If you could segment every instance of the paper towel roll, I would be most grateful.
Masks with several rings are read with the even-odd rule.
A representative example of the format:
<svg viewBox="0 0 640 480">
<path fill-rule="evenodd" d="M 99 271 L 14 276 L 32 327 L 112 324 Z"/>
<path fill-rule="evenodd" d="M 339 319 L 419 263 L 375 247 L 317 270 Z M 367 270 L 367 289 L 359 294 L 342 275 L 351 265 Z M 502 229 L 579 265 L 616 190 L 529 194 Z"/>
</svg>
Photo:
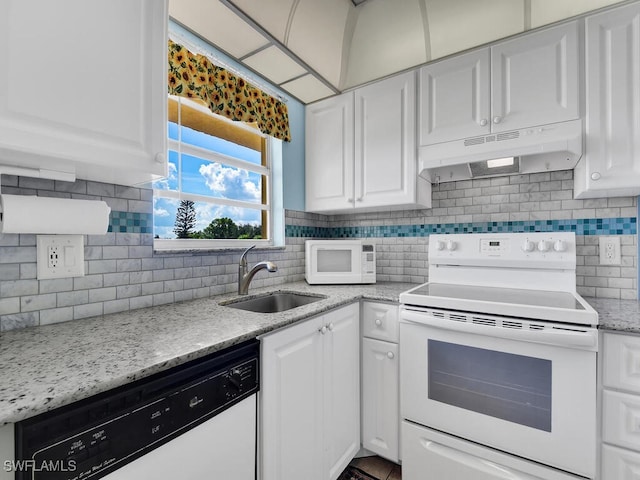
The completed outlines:
<svg viewBox="0 0 640 480">
<path fill-rule="evenodd" d="M 0 197 L 0 233 L 62 234 L 104 234 L 108 231 L 110 207 L 103 201 L 73 199 L 3 194 Z"/>
</svg>

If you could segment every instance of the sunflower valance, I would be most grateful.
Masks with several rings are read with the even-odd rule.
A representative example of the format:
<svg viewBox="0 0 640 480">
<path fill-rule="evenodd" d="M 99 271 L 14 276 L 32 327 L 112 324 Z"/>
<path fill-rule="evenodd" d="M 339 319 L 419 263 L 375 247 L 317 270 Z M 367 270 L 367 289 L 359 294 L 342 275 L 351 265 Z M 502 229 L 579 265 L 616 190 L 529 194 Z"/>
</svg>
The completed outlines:
<svg viewBox="0 0 640 480">
<path fill-rule="evenodd" d="M 223 68 L 213 65 L 209 59 L 202 55 L 192 53 L 183 46 L 169 40 L 168 53 L 168 94 L 190 98 L 202 102 L 214 113 L 225 116 L 231 120 L 257 124 L 260 131 L 267 135 L 287 141 L 291 141 L 287 105 L 248 83 L 243 79 L 235 76 Z"/>
</svg>

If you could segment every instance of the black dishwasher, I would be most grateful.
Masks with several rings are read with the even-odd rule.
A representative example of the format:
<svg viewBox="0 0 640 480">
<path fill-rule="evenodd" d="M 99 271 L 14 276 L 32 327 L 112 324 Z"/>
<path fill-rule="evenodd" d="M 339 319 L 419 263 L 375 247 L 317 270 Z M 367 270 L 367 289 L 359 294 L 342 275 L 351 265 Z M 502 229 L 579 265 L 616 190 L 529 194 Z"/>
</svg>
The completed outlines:
<svg viewBox="0 0 640 480">
<path fill-rule="evenodd" d="M 118 388 L 29 419 L 16 423 L 16 480 L 77 480 L 87 478 L 98 479 L 163 445 L 233 406 L 259 390 L 259 341 L 252 340 Z"/>
</svg>

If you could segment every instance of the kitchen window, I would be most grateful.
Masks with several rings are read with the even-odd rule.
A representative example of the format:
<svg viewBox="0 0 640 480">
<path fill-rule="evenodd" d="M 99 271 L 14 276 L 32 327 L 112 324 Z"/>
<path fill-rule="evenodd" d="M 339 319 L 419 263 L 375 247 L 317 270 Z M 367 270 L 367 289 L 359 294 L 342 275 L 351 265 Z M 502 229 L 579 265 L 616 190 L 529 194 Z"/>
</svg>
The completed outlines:
<svg viewBox="0 0 640 480">
<path fill-rule="evenodd" d="M 281 191 L 280 178 L 281 148 L 280 141 L 264 135 L 251 125 L 231 121 L 210 112 L 205 106 L 185 98 L 169 96 L 168 148 L 168 177 L 154 183 L 154 248 L 158 250 L 193 249 L 206 249 L 237 246 L 242 247 L 248 244 L 277 245 L 282 244 L 282 208 L 273 194 L 274 186 Z"/>
</svg>

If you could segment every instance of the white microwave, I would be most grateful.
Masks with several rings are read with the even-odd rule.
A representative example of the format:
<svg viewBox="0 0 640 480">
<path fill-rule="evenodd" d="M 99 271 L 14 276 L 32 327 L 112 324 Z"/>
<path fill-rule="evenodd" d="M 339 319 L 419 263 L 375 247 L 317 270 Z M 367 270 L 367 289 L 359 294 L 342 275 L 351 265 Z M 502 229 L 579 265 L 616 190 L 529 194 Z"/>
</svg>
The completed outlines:
<svg viewBox="0 0 640 480">
<path fill-rule="evenodd" d="M 376 282 L 376 255 L 375 244 L 370 241 L 362 240 L 306 240 L 305 245 L 305 279 L 310 284 L 364 284 Z"/>
</svg>

